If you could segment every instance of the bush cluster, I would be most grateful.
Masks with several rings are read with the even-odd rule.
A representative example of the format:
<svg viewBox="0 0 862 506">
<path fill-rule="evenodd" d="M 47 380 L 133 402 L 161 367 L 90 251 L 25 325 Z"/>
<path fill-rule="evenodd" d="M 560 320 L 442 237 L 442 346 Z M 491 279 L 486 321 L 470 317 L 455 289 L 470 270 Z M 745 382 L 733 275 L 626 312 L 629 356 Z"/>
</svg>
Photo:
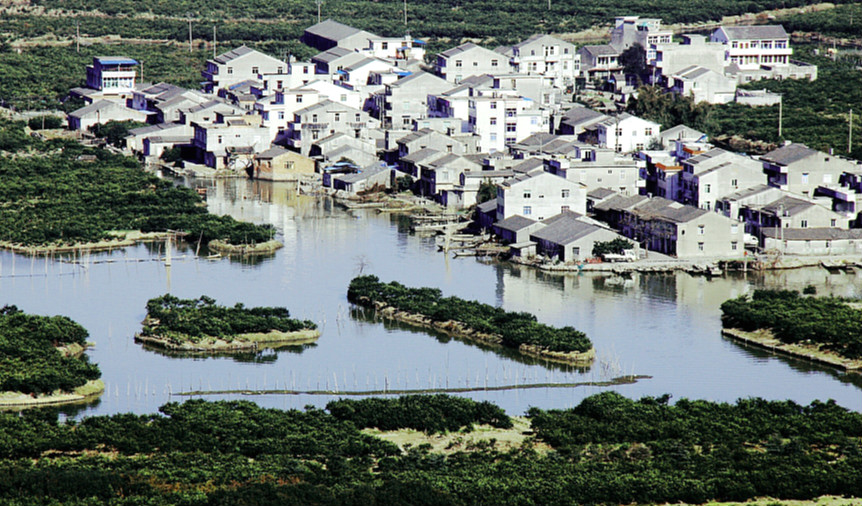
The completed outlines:
<svg viewBox="0 0 862 506">
<path fill-rule="evenodd" d="M 250 333 L 266 333 L 271 331 L 292 332 L 307 329 L 317 329 L 316 325 L 313 321 L 292 319 L 287 309 L 283 307 L 263 307 L 245 308 L 241 302 L 232 307 L 218 306 L 213 298 L 202 296 L 197 299 L 182 299 L 168 294 L 148 300 L 147 305 L 147 319 L 158 322 L 144 327 L 142 334 L 149 335 L 179 334 L 188 338 L 216 337 L 230 340 L 234 336 Z"/>
<path fill-rule="evenodd" d="M 770 329 L 778 340 L 788 343 L 799 343 L 818 344 L 845 357 L 853 359 L 862 358 L 862 311 L 850 306 L 845 299 L 833 297 L 802 297 L 797 291 L 783 290 L 756 290 L 751 297 L 744 296 L 726 301 L 721 305 L 723 326 L 748 331 Z"/>
</svg>

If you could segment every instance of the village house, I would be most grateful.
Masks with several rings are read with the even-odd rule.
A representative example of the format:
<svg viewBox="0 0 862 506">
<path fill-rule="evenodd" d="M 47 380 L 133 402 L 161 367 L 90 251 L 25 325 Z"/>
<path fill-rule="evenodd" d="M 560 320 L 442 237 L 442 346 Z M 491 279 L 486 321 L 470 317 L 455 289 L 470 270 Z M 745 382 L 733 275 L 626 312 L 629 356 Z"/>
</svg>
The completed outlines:
<svg viewBox="0 0 862 506">
<path fill-rule="evenodd" d="M 466 43 L 438 54 L 435 66 L 435 73 L 447 81 L 458 84 L 465 78 L 472 76 L 486 74 L 492 74 L 502 71 L 509 72 L 508 58 L 504 55 L 484 48 L 473 43 Z"/>
<path fill-rule="evenodd" d="M 97 124 L 105 124 L 111 121 L 131 121 L 144 123 L 153 115 L 149 112 L 141 111 L 126 107 L 114 101 L 101 99 L 82 107 L 68 114 L 67 117 L 68 128 L 71 130 L 87 130 Z"/>
<path fill-rule="evenodd" d="M 606 242 L 625 238 L 621 235 L 608 228 L 591 223 L 583 216 L 570 211 L 566 211 L 542 221 L 543 226 L 529 234 L 529 240 L 536 243 L 536 254 L 557 259 L 561 262 L 576 262 L 593 257 L 592 252 L 596 242 Z"/>
<path fill-rule="evenodd" d="M 520 96 L 496 91 L 480 91 L 478 95 L 472 96 L 468 102 L 468 122 L 472 132 L 480 136 L 480 149 L 484 152 L 504 151 L 507 145 L 520 141 L 535 133 L 549 130 L 549 114 L 547 109 L 538 108 L 533 101 Z"/>
<path fill-rule="evenodd" d="M 480 187 L 483 183 L 488 184 L 498 185 L 504 181 L 513 177 L 516 175 L 515 171 L 510 169 L 496 170 L 489 170 L 474 170 L 461 172 L 459 178 L 459 182 L 450 189 L 441 193 L 441 203 L 447 207 L 459 209 L 471 207 L 477 203 L 477 198 Z"/>
<path fill-rule="evenodd" d="M 261 74 L 283 74 L 288 67 L 288 63 L 247 47 L 244 45 L 206 61 L 206 69 L 200 73 L 204 79 L 203 90 L 207 93 L 215 93 L 221 88 L 226 88 L 243 81 L 250 79 L 258 80 Z"/>
<path fill-rule="evenodd" d="M 343 133 L 358 138 L 370 138 L 372 131 L 379 128 L 379 121 L 369 116 L 366 112 L 356 109 L 328 100 L 325 100 L 299 110 L 294 113 L 294 121 L 288 124 L 287 139 L 287 145 L 305 155 L 309 153 L 311 146 L 314 142 L 337 132 Z"/>
<path fill-rule="evenodd" d="M 253 165 L 250 171 L 250 176 L 256 179 L 272 181 L 294 181 L 300 179 L 304 175 L 310 175 L 315 173 L 316 163 L 310 158 L 278 146 L 274 146 L 269 149 L 254 155 Z"/>
<path fill-rule="evenodd" d="M 577 104 L 561 115 L 557 115 L 555 119 L 555 132 L 561 135 L 572 135 L 576 136 L 584 133 L 587 128 L 610 117 L 607 115 Z"/>
<path fill-rule="evenodd" d="M 817 76 L 817 66 L 791 60 L 792 50 L 789 36 L 781 25 L 755 25 L 753 26 L 721 26 L 712 33 L 710 41 L 725 45 L 725 60 L 730 72 L 736 75 L 739 82 L 746 82 L 767 78 L 790 78 L 815 80 Z"/>
<path fill-rule="evenodd" d="M 620 233 L 651 250 L 681 258 L 714 257 L 741 257 L 744 251 L 744 229 L 739 223 L 717 213 L 689 206 L 663 198 L 629 197 L 615 196 L 593 206 L 597 216 L 612 220 L 611 226 L 618 229 Z"/>
<path fill-rule="evenodd" d="M 807 228 L 800 229 L 763 228 L 762 233 L 762 241 L 764 250 L 778 251 L 784 254 L 825 256 L 832 255 L 857 255 L 862 254 L 862 229 Z"/>
<path fill-rule="evenodd" d="M 419 162 L 419 191 L 421 195 L 432 197 L 439 202 L 442 202 L 442 198 L 445 192 L 451 190 L 460 183 L 462 173 L 469 171 L 479 172 L 482 168 L 480 164 L 463 156 L 451 153 L 447 153 L 442 156 Z"/>
<path fill-rule="evenodd" d="M 131 58 L 123 56 L 95 56 L 91 65 L 86 66 L 86 85 L 82 87 L 75 87 L 69 90 L 70 97 L 82 99 L 84 103 L 88 105 L 100 100 L 107 100 L 116 102 L 120 105 L 126 105 L 136 88 L 137 70 L 138 62 Z"/>
<path fill-rule="evenodd" d="M 303 34 L 300 39 L 301 42 L 320 51 L 326 51 L 336 47 L 342 48 L 352 52 L 367 47 L 369 39 L 376 39 L 378 36 L 369 32 L 362 30 L 343 24 L 331 19 L 327 19 L 323 21 L 305 29 Z"/>
<path fill-rule="evenodd" d="M 185 147 L 191 146 L 194 133 L 194 128 L 190 125 L 179 123 L 160 123 L 149 125 L 130 130 L 126 140 L 126 147 L 136 154 L 145 157 L 160 157 L 165 147 L 165 140 L 172 139 L 173 141 L 168 148 L 178 145 Z M 147 144 L 149 139 L 152 144 Z"/>
<path fill-rule="evenodd" d="M 591 81 L 599 80 L 608 78 L 613 73 L 620 71 L 622 67 L 619 62 L 619 56 L 621 52 L 609 44 L 601 45 L 586 45 L 579 48 L 578 53 L 580 61 L 581 74 Z"/>
<path fill-rule="evenodd" d="M 645 51 L 654 45 L 671 43 L 674 31 L 662 28 L 662 21 L 658 18 L 642 18 L 638 16 L 617 16 L 614 22 L 614 26 L 611 30 L 610 45 L 622 52 L 636 44 L 640 45 Z"/>
<path fill-rule="evenodd" d="M 295 89 L 276 91 L 273 96 L 263 97 L 254 104 L 254 111 L 262 117 L 262 125 L 268 128 L 270 132 L 270 140 L 274 142 L 281 141 L 286 134 L 288 123 L 293 120 L 295 112 L 303 108 L 316 104 L 320 101 L 320 95 L 318 91 L 311 89 L 299 88 Z"/>
<path fill-rule="evenodd" d="M 247 170 L 252 166 L 254 154 L 261 152 L 267 149 L 270 145 L 267 129 L 260 126 L 260 116 L 244 116 L 243 118 L 229 119 L 224 122 L 200 124 L 192 123 L 194 130 L 194 138 L 193 145 L 196 150 L 196 161 L 214 169 Z"/>
<path fill-rule="evenodd" d="M 219 99 L 213 99 L 191 107 L 185 110 L 180 110 L 180 122 L 187 124 L 195 123 L 200 124 L 213 123 L 217 122 L 222 123 L 228 118 L 241 118 L 246 115 L 246 112 L 239 108 L 225 102 Z"/>
<path fill-rule="evenodd" d="M 745 222 L 746 231 L 762 240 L 761 230 L 768 228 L 797 229 L 818 228 L 826 228 L 849 229 L 849 221 L 846 217 L 822 206 L 813 201 L 789 194 L 785 192 L 781 197 L 764 205 L 750 203 L 740 206 L 740 219 Z"/>
<path fill-rule="evenodd" d="M 574 211 L 582 214 L 586 213 L 586 188 L 582 185 L 546 172 L 536 172 L 536 173 L 520 175 L 503 182 L 498 186 L 497 197 L 497 221 L 502 220 L 517 214 L 533 219 L 541 220 L 565 211 Z"/>
<path fill-rule="evenodd" d="M 687 68 L 695 66 L 710 70 L 723 76 L 727 64 L 725 60 L 725 45 L 718 42 L 706 42 L 706 35 L 688 34 L 683 34 L 681 43 L 675 43 L 668 41 L 664 43 L 653 44 L 648 48 L 653 56 L 647 60 L 648 68 L 652 84 L 663 84 L 666 88 L 674 85 L 669 77 Z"/>
<path fill-rule="evenodd" d="M 432 74 L 420 71 L 403 77 L 392 83 L 384 86 L 383 92 L 375 95 L 374 100 L 375 116 L 380 120 L 384 128 L 411 128 L 414 121 L 425 118 L 428 114 L 427 100 L 429 95 L 443 92 L 451 88 L 451 84 L 444 80 Z"/>
<path fill-rule="evenodd" d="M 504 46 L 494 50 L 509 58 L 509 67 L 515 74 L 536 74 L 547 77 L 553 78 L 553 85 L 565 87 L 572 85 L 575 79 L 580 74 L 580 57 L 575 46 L 570 43 L 546 34 L 536 34 L 523 41 L 511 46 Z"/>
<path fill-rule="evenodd" d="M 544 164 L 547 171 L 571 181 L 579 183 L 589 191 L 601 187 L 606 187 L 618 190 L 621 195 L 637 195 L 645 184 L 640 175 L 640 162 L 630 157 L 624 157 L 609 149 L 599 148 L 592 146 L 581 145 L 574 147 L 574 151 L 567 155 L 546 158 Z"/>
<path fill-rule="evenodd" d="M 858 168 L 844 171 L 840 177 L 838 184 L 818 186 L 814 193 L 815 197 L 822 197 L 831 199 L 831 206 L 832 210 L 850 218 L 853 222 L 853 226 L 862 228 L 859 217 L 860 211 L 862 211 L 862 164 L 857 163 Z"/>
<path fill-rule="evenodd" d="M 331 181 L 331 185 L 333 189 L 343 191 L 350 194 L 355 194 L 376 188 L 381 190 L 390 188 L 392 179 L 392 169 L 377 162 L 369 165 L 357 172 L 346 174 L 333 175 Z"/>
<path fill-rule="evenodd" d="M 586 128 L 584 132 L 579 135 L 579 139 L 585 142 L 596 144 L 600 147 L 613 149 L 618 152 L 629 153 L 642 150 L 648 147 L 660 134 L 662 126 L 654 122 L 637 117 L 627 113 L 623 113 L 616 116 L 609 117 Z"/>
<path fill-rule="evenodd" d="M 809 197 L 813 196 L 816 188 L 836 184 L 843 172 L 856 170 L 857 164 L 840 157 L 814 150 L 802 144 L 792 143 L 781 147 L 761 156 L 764 171 L 768 178 L 768 184 L 775 186 L 783 190 Z"/>
<path fill-rule="evenodd" d="M 715 205 L 715 210 L 720 213 L 729 218 L 742 221 L 744 218 L 741 214 L 742 209 L 748 207 L 761 207 L 777 200 L 787 193 L 775 187 L 764 184 L 760 184 L 755 186 L 737 191 L 722 197 Z M 746 232 L 752 233 L 751 228 L 746 224 Z"/>
<path fill-rule="evenodd" d="M 530 234 L 544 227 L 545 223 L 516 214 L 505 219 L 495 222 L 491 227 L 492 232 L 496 235 L 499 241 L 505 244 L 517 244 L 524 243 L 530 240 Z"/>
<path fill-rule="evenodd" d="M 722 104 L 734 101 L 736 95 L 737 81 L 711 69 L 697 65 L 693 65 L 668 75 L 668 83 L 669 91 L 677 95 L 692 98 L 695 103 L 704 102 L 712 104 Z"/>
<path fill-rule="evenodd" d="M 761 162 L 740 154 L 729 152 L 719 148 L 715 148 L 705 153 L 681 161 L 682 169 L 682 189 L 680 202 L 704 209 L 709 210 L 715 209 L 718 201 L 729 194 L 765 183 L 766 179 Z"/>
</svg>

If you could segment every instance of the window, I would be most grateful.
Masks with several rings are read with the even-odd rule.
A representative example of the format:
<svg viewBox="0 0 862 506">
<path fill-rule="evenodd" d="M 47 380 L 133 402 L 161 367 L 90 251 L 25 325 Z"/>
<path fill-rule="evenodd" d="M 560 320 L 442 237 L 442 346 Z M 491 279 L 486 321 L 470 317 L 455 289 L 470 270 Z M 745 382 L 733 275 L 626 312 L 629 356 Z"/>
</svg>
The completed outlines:
<svg viewBox="0 0 862 506">
<path fill-rule="evenodd" d="M 531 206 L 523 206 L 523 215 L 525 216 L 530 216 L 532 211 Z"/>
<path fill-rule="evenodd" d="M 308 74 L 309 72 L 309 68 L 310 67 L 307 66 L 303 67 L 303 72 L 304 74 Z"/>
<path fill-rule="evenodd" d="M 800 228 L 807 228 L 808 222 L 807 224 L 807 220 L 800 220 Z"/>
<path fill-rule="evenodd" d="M 493 59 L 492 61 L 491 59 L 491 66 L 493 67 L 497 67 L 498 65 L 498 61 L 497 59 Z"/>
<path fill-rule="evenodd" d="M 490 109 L 497 109 L 497 102 L 493 101 L 490 104 Z"/>
<path fill-rule="evenodd" d="M 222 135 L 218 135 L 217 138 L 217 143 L 222 145 L 223 139 Z"/>
<path fill-rule="evenodd" d="M 388 42 L 382 42 L 381 45 L 381 49 L 384 50 L 388 50 Z"/>
<path fill-rule="evenodd" d="M 738 180 L 736 179 L 732 179 L 731 182 L 731 186 L 734 187 L 738 187 Z"/>
<path fill-rule="evenodd" d="M 616 128 L 615 131 L 615 135 L 618 136 L 622 136 L 622 129 L 620 128 Z"/>
<path fill-rule="evenodd" d="M 731 250 L 736 251 L 738 248 L 738 244 L 736 241 L 732 241 L 734 242 L 731 242 Z"/>
<path fill-rule="evenodd" d="M 280 65 L 278 68 L 277 66 L 277 73 L 279 74 L 283 73 L 283 69 Z"/>
<path fill-rule="evenodd" d="M 297 95 L 296 98 L 296 103 L 301 103 L 303 102 L 303 98 L 302 95 Z"/>
<path fill-rule="evenodd" d="M 570 190 L 568 189 L 562 189 L 561 192 L 561 198 L 569 198 L 570 194 Z"/>
<path fill-rule="evenodd" d="M 644 144 L 642 143 L 637 143 L 636 146 L 636 151 L 642 151 L 644 148 Z"/>
<path fill-rule="evenodd" d="M 478 62 L 476 61 L 473 62 L 473 67 L 478 67 Z"/>
<path fill-rule="evenodd" d="M 802 173 L 801 178 L 801 184 L 808 184 L 809 180 L 809 173 Z"/>
<path fill-rule="evenodd" d="M 312 117 L 312 122 L 315 123 L 318 121 L 318 117 L 317 114 L 313 114 Z"/>
<path fill-rule="evenodd" d="M 565 206 L 561 206 L 561 212 L 565 212 L 570 210 L 570 206 L 563 205 Z"/>
<path fill-rule="evenodd" d="M 490 118 L 490 125 L 496 125 L 497 123 L 497 118 L 492 118 L 494 117 Z"/>
<path fill-rule="evenodd" d="M 230 75 L 233 73 L 233 68 L 231 67 L 227 67 L 227 74 Z"/>
<path fill-rule="evenodd" d="M 340 97 L 340 101 L 342 102 L 346 102 L 347 100 L 347 95 L 345 94 L 341 94 Z"/>
<path fill-rule="evenodd" d="M 830 224 L 831 227 L 835 227 L 837 223 L 837 220 L 835 219 L 831 219 Z"/>
<path fill-rule="evenodd" d="M 456 60 L 455 63 L 455 67 L 457 68 L 461 68 L 462 66 L 462 60 Z"/>
<path fill-rule="evenodd" d="M 699 225 L 698 228 L 698 235 L 704 235 L 705 230 L 705 226 L 703 225 Z"/>
<path fill-rule="evenodd" d="M 507 124 L 506 127 L 506 132 L 516 132 L 516 124 Z"/>
<path fill-rule="evenodd" d="M 278 118 L 279 120 L 283 120 L 284 118 L 284 111 L 279 111 L 278 114 Z"/>
<path fill-rule="evenodd" d="M 256 67 L 252 67 L 252 74 L 256 74 L 255 75 L 259 73 L 259 67 L 258 67 L 254 66 Z"/>
<path fill-rule="evenodd" d="M 525 190 L 523 193 L 523 198 L 526 199 L 530 199 L 531 197 L 531 191 L 529 190 Z"/>
<path fill-rule="evenodd" d="M 702 242 L 698 242 L 698 250 L 700 251 L 704 251 L 704 243 Z"/>
<path fill-rule="evenodd" d="M 704 188 L 705 193 L 710 193 L 711 187 L 711 185 L 710 184 L 706 184 L 705 183 Z"/>
<path fill-rule="evenodd" d="M 449 144 L 451 145 L 447 145 L 446 148 L 447 153 L 452 153 L 453 151 L 453 145 Z"/>
<path fill-rule="evenodd" d="M 732 224 L 731 227 L 731 234 L 735 234 L 734 235 L 738 233 L 738 225 L 736 224 Z"/>
<path fill-rule="evenodd" d="M 335 114 L 334 112 L 334 121 L 340 121 L 340 113 L 336 112 Z"/>
<path fill-rule="evenodd" d="M 651 136 L 652 134 L 652 129 L 651 127 L 647 127 L 646 129 L 645 127 L 645 136 Z"/>
<path fill-rule="evenodd" d="M 360 122 L 361 120 L 361 113 L 356 113 L 355 116 L 355 120 L 356 122 Z"/>
<path fill-rule="evenodd" d="M 825 240 L 825 246 L 826 248 L 830 248 L 831 246 L 831 241 L 827 240 L 826 242 Z"/>
</svg>

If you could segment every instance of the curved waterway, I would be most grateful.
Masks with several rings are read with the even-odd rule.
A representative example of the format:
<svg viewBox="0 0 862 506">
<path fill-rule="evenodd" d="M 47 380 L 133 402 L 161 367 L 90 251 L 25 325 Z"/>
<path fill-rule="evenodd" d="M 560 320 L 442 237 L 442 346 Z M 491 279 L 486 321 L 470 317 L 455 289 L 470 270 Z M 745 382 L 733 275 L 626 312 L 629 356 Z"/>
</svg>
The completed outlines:
<svg viewBox="0 0 862 506">
<path fill-rule="evenodd" d="M 65 411 L 71 415 L 154 412 L 163 403 L 187 399 L 186 392 L 207 399 L 248 399 L 267 407 L 290 408 L 324 404 L 339 395 L 322 392 L 396 392 L 447 389 L 475 399 L 492 401 L 513 414 L 521 414 L 529 407 L 566 408 L 599 391 L 610 388 L 632 398 L 669 393 L 676 399 L 683 397 L 725 401 L 754 396 L 807 403 L 815 399 L 832 399 L 853 410 L 862 410 L 862 377 L 745 347 L 720 336 L 720 302 L 762 286 L 801 289 L 811 283 L 822 293 L 859 297 L 862 286 L 859 273 L 832 274 L 820 269 L 728 276 L 711 280 L 682 273 L 638 275 L 627 281 L 600 274 L 546 274 L 524 267 L 463 258 L 448 258 L 436 250 L 433 237 L 411 236 L 403 218 L 371 211 L 348 212 L 329 200 L 297 196 L 295 185 L 241 181 L 191 182 L 187 184 L 208 187 L 208 206 L 212 212 L 276 226 L 285 247 L 269 258 L 253 261 L 208 260 L 195 254 L 193 245 L 174 250 L 170 270 L 159 260 L 164 244 L 143 244 L 124 250 L 87 256 L 82 265 L 0 252 L 0 304 L 13 304 L 30 313 L 67 315 L 87 327 L 96 346 L 87 353 L 100 366 L 107 389 L 98 402 Z M 347 284 L 360 270 L 409 285 L 438 287 L 446 294 L 536 314 L 540 321 L 556 326 L 571 325 L 586 332 L 594 343 L 599 357 L 590 369 L 562 366 L 377 319 L 346 301 Z M 295 317 L 317 321 L 322 334 L 316 344 L 233 356 L 183 357 L 145 349 L 132 341 L 144 317 L 147 299 L 169 292 L 180 297 L 212 296 L 221 304 L 286 306 Z M 614 384 L 612 379 L 638 375 L 637 381 Z"/>
</svg>

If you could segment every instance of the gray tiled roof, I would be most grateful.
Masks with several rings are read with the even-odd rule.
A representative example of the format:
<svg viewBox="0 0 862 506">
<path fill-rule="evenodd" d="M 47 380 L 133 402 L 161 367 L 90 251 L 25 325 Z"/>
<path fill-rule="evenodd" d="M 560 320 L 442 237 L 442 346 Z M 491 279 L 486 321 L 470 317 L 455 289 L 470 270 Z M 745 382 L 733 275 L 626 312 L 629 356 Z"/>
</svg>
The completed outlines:
<svg viewBox="0 0 862 506">
<path fill-rule="evenodd" d="M 782 213 L 786 217 L 794 216 L 807 210 L 817 205 L 817 204 L 790 196 L 784 196 L 766 205 L 761 208 L 761 211 L 775 215 Z"/>
<path fill-rule="evenodd" d="M 813 155 L 818 152 L 802 144 L 793 143 L 774 150 L 760 157 L 763 160 L 778 165 L 788 165 Z"/>
<path fill-rule="evenodd" d="M 482 213 L 487 213 L 494 212 L 497 207 L 497 202 L 495 198 L 488 201 L 481 203 L 477 205 L 477 210 Z"/>
<path fill-rule="evenodd" d="M 565 245 L 602 230 L 601 228 L 587 223 L 575 220 L 563 220 L 550 224 L 530 235 L 531 240 L 542 240 L 561 245 Z"/>
<path fill-rule="evenodd" d="M 362 30 L 341 23 L 331 19 L 327 19 L 306 29 L 305 32 L 311 34 L 331 40 L 337 41 L 361 32 Z"/>
<path fill-rule="evenodd" d="M 745 40 L 774 39 L 785 39 L 789 37 L 782 25 L 760 25 L 758 26 L 725 26 L 721 27 L 730 39 Z"/>
<path fill-rule="evenodd" d="M 537 221 L 520 215 L 514 215 L 499 222 L 495 223 L 495 227 L 499 229 L 514 232 L 524 229 L 538 223 Z"/>
<path fill-rule="evenodd" d="M 223 64 L 227 63 L 235 59 L 250 53 L 255 52 L 254 50 L 244 45 L 240 46 L 240 47 L 221 54 L 214 59 L 215 63 Z"/>
</svg>

